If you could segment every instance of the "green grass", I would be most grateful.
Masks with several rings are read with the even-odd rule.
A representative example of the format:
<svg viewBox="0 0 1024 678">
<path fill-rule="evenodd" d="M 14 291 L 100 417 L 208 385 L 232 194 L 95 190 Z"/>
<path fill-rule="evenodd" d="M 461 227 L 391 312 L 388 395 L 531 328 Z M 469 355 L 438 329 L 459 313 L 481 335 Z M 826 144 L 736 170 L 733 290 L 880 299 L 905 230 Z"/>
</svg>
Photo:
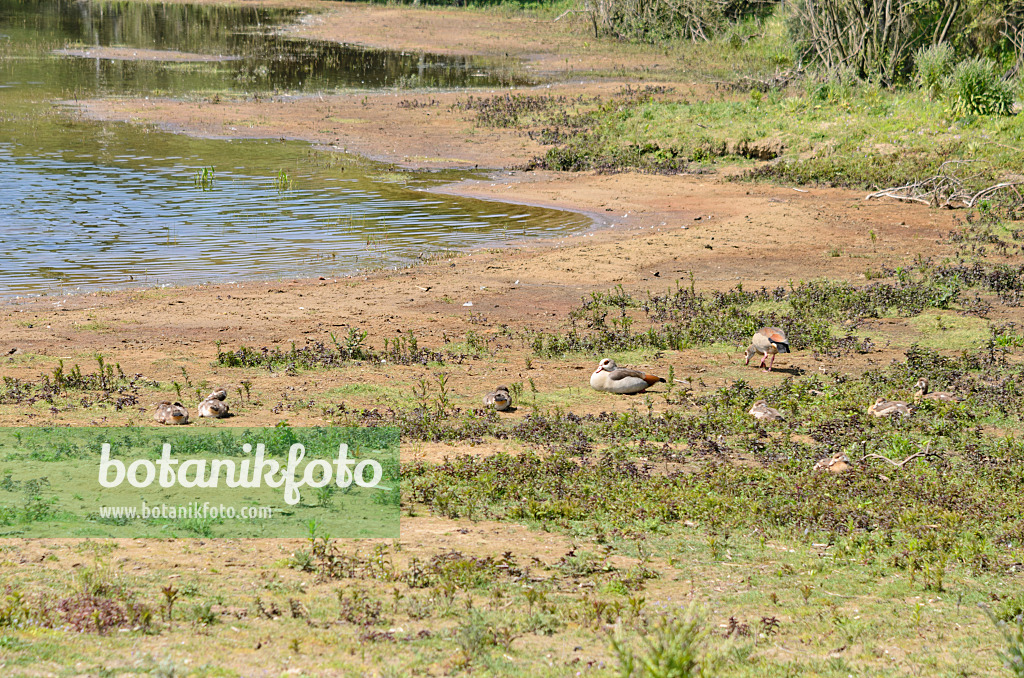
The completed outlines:
<svg viewBox="0 0 1024 678">
<path fill-rule="evenodd" d="M 653 94 L 646 97 L 621 97 L 577 117 L 577 133 L 551 150 L 540 163 L 552 169 L 584 169 L 606 167 L 634 167 L 655 170 L 688 170 L 725 163 L 754 168 L 750 148 L 764 148 L 780 161 L 752 175 L 790 182 L 879 189 L 929 176 L 947 159 L 985 160 L 979 185 L 1019 166 L 1024 159 L 1024 123 L 1019 117 L 981 116 L 958 120 L 943 102 L 932 101 L 917 91 L 889 91 L 863 84 L 834 90 L 825 84 L 807 93 L 784 94 L 776 91 L 716 100 L 693 100 L 681 93 Z"/>
<path fill-rule="evenodd" d="M 983 345 L 991 337 L 990 322 L 982 318 L 960 316 L 953 313 L 924 313 L 908 320 L 909 325 L 920 334 L 919 344 L 927 348 L 950 351 L 973 350 Z"/>
<path fill-rule="evenodd" d="M 382 403 L 389 403 L 397 406 L 408 407 L 415 406 L 418 401 L 411 389 L 404 387 L 394 387 L 363 383 L 352 383 L 328 389 L 319 395 L 321 399 L 334 401 L 346 399 L 353 399 L 357 401 L 361 401 L 373 406 Z"/>
</svg>

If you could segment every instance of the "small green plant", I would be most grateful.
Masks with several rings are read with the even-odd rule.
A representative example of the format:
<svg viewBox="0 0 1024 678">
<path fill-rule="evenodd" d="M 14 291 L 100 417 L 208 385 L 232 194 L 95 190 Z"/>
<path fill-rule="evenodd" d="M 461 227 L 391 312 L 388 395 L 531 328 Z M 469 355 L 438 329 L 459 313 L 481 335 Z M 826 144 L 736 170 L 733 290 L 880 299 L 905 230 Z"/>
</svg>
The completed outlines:
<svg viewBox="0 0 1024 678">
<path fill-rule="evenodd" d="M 215 624 L 219 621 L 217 614 L 212 609 L 213 602 L 207 602 L 194 605 L 189 613 L 192 623 L 197 626 L 211 626 Z"/>
<path fill-rule="evenodd" d="M 331 485 L 327 485 L 316 490 L 316 507 L 329 509 L 333 507 L 334 501 L 334 495 L 336 487 Z"/>
<path fill-rule="evenodd" d="M 663 617 L 655 623 L 649 634 L 642 638 L 639 650 L 631 647 L 628 640 L 616 634 L 611 639 L 612 650 L 618 662 L 618 673 L 623 678 L 684 678 L 704 675 L 703 644 L 706 634 L 702 616 L 692 605 L 682 618 L 672 617 Z"/>
<path fill-rule="evenodd" d="M 168 585 L 160 589 L 164 596 L 165 603 L 164 610 L 165 618 L 168 622 L 172 619 L 173 611 L 173 606 L 179 594 L 180 590 L 171 585 Z"/>
<path fill-rule="evenodd" d="M 275 188 L 280 192 L 290 190 L 293 186 L 293 180 L 284 169 L 280 169 L 275 179 Z"/>
<path fill-rule="evenodd" d="M 214 167 L 210 166 L 204 168 L 196 169 L 194 175 L 194 186 L 204 191 L 209 191 L 213 189 L 214 181 Z"/>
<path fill-rule="evenodd" d="M 294 569 L 304 572 L 314 572 L 316 569 L 316 563 L 312 553 L 306 550 L 298 550 L 293 553 L 291 558 L 288 562 L 288 566 Z"/>
</svg>

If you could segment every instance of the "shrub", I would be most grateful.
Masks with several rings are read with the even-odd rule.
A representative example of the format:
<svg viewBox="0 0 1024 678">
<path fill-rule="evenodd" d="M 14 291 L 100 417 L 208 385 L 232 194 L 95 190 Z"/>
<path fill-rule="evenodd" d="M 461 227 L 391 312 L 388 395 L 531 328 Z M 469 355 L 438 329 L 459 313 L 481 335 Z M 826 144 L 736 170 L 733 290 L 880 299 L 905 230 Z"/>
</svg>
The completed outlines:
<svg viewBox="0 0 1024 678">
<path fill-rule="evenodd" d="M 888 85 L 904 82 L 911 76 L 922 49 L 947 43 L 961 58 L 986 55 L 1001 59 L 1016 54 L 1010 36 L 1021 21 L 1018 2 L 1007 0 L 977 0 L 966 2 L 934 2 L 926 0 L 910 0 L 894 3 L 889 0 L 796 0 L 789 4 L 788 27 L 800 61 L 819 64 L 829 71 L 851 67 L 861 79 L 879 78 L 882 83 Z"/>
<path fill-rule="evenodd" d="M 986 607 L 982 606 L 983 610 L 995 624 L 1004 642 L 1004 648 L 998 654 L 1004 665 L 1015 678 L 1024 678 L 1024 615 L 1008 621 L 999 619 L 993 612 Z"/>
<path fill-rule="evenodd" d="M 615 636 L 611 638 L 612 649 L 619 661 L 619 675 L 625 678 L 686 678 L 706 675 L 702 661 L 704 652 L 702 646 L 707 634 L 704 628 L 703 616 L 691 606 L 682 617 L 663 617 L 642 640 L 639 652 L 631 647 L 624 638 Z"/>
<path fill-rule="evenodd" d="M 1013 91 L 1009 84 L 1002 81 L 996 71 L 996 65 L 990 60 L 983 58 L 976 58 L 961 62 L 955 68 L 947 84 L 947 91 L 952 103 L 953 112 L 958 116 L 977 115 L 1010 115 L 1013 103 Z"/>
<path fill-rule="evenodd" d="M 753 0 L 595 0 L 584 4 L 595 34 L 606 34 L 621 39 L 653 43 L 668 39 L 680 39 L 698 41 L 708 41 L 732 22 L 745 17 L 765 14 L 774 6 L 775 0 L 758 2 Z"/>
<path fill-rule="evenodd" d="M 931 98 L 935 99 L 942 95 L 946 78 L 953 69 L 955 56 L 953 48 L 946 42 L 919 49 L 914 56 L 914 80 L 919 87 L 928 93 Z"/>
</svg>

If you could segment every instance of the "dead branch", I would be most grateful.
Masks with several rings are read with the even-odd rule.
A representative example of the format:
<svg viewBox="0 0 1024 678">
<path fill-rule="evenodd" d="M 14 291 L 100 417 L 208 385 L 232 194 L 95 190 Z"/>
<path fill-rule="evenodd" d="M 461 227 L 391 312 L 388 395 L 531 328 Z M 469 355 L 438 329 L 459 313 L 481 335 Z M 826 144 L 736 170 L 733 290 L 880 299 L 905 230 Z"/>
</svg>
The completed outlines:
<svg viewBox="0 0 1024 678">
<path fill-rule="evenodd" d="M 1024 186 L 1024 181 L 1019 180 L 998 183 L 973 192 L 966 186 L 978 178 L 978 174 L 962 178 L 957 171 L 958 167 L 979 161 L 952 160 L 944 162 L 940 167 L 937 174 L 925 179 L 900 186 L 887 188 L 867 195 L 864 200 L 885 197 L 906 201 L 917 202 L 938 207 L 954 207 L 958 204 L 970 208 L 975 206 L 982 200 L 1003 190 L 1010 190 L 1015 193 L 1020 201 L 1024 199 L 1017 187 Z"/>
<path fill-rule="evenodd" d="M 865 455 L 862 460 L 870 458 L 879 458 L 889 463 L 898 468 L 903 468 L 904 465 L 910 461 L 916 458 L 929 455 L 930 442 L 926 444 L 924 449 L 908 456 L 900 462 L 896 462 L 882 455 L 873 453 Z"/>
<path fill-rule="evenodd" d="M 552 21 L 553 23 L 559 21 L 566 16 L 570 14 L 583 13 L 588 13 L 588 10 L 578 9 L 568 9 L 561 14 Z"/>
</svg>

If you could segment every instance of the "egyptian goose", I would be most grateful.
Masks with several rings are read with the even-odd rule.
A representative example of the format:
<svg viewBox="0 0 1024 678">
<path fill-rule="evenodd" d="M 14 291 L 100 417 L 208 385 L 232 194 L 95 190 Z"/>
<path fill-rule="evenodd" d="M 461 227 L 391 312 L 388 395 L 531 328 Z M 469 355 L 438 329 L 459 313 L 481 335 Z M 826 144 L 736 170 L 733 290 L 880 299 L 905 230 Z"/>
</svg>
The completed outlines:
<svg viewBox="0 0 1024 678">
<path fill-rule="evenodd" d="M 750 359 L 756 354 L 761 354 L 762 358 L 759 366 L 771 372 L 776 354 L 790 352 L 788 340 L 784 331 L 774 327 L 767 327 L 759 330 L 753 335 L 750 346 L 746 349 L 745 358 L 745 365 L 749 365 Z M 771 359 L 767 367 L 765 361 L 770 354 Z"/>
<path fill-rule="evenodd" d="M 959 398 L 954 393 L 946 391 L 929 392 L 929 382 L 927 378 L 923 377 L 916 382 L 915 387 L 917 390 L 914 395 L 914 403 L 920 402 L 923 399 L 946 402 L 959 402 Z"/>
<path fill-rule="evenodd" d="M 227 404 L 220 399 L 214 398 L 208 398 L 199 404 L 198 408 L 199 416 L 202 417 L 223 418 L 227 416 L 229 412 L 229 408 Z"/>
<path fill-rule="evenodd" d="M 908 417 L 911 413 L 907 403 L 900 401 L 890 401 L 880 396 L 867 410 L 868 414 L 877 417 L 887 417 L 896 414 Z"/>
<path fill-rule="evenodd" d="M 154 419 L 161 424 L 174 425 L 180 425 L 187 424 L 189 417 L 187 409 L 179 402 L 172 403 L 168 401 L 164 401 L 157 404 L 157 409 L 154 415 Z"/>
<path fill-rule="evenodd" d="M 590 379 L 590 385 L 596 390 L 620 394 L 633 394 L 642 392 L 654 384 L 667 381 L 663 378 L 640 371 L 626 368 L 618 368 L 613 360 L 609 358 L 602 359 Z"/>
<path fill-rule="evenodd" d="M 209 394 L 204 400 L 213 400 L 224 401 L 227 396 L 227 392 L 225 388 L 221 387 Z"/>
<path fill-rule="evenodd" d="M 482 400 L 485 407 L 501 411 L 507 410 L 511 404 L 511 399 L 508 391 L 508 387 L 501 385 L 495 391 L 487 393 Z"/>
<path fill-rule="evenodd" d="M 770 421 L 782 420 L 785 418 L 780 411 L 767 405 L 766 401 L 762 399 L 755 402 L 752 406 L 748 413 L 758 420 L 762 419 Z"/>
<path fill-rule="evenodd" d="M 825 471 L 835 474 L 844 473 L 852 468 L 849 462 L 849 459 L 846 454 L 842 452 L 838 452 L 827 458 L 818 461 L 812 469 L 816 472 Z"/>
</svg>

